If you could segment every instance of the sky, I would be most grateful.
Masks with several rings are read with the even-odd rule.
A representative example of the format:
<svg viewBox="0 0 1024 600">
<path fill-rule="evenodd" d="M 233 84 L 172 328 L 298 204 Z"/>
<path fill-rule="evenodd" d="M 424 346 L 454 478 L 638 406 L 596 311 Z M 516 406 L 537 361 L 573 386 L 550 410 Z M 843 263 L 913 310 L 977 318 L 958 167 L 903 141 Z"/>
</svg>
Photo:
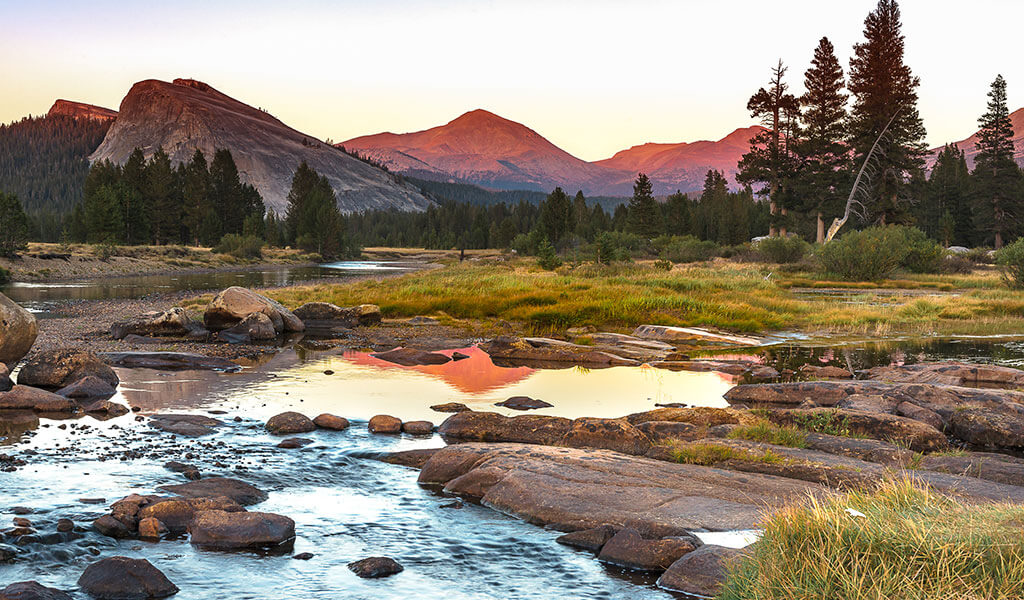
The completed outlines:
<svg viewBox="0 0 1024 600">
<path fill-rule="evenodd" d="M 788 82 L 797 94 L 819 38 L 829 36 L 845 69 L 855 43 L 863 39 L 863 21 L 878 0 L 631 0 L 414 1 L 410 0 L 179 1 L 173 2 L 0 0 L 0 123 L 44 113 L 57 97 L 116 108 L 133 83 L 145 79 L 196 78 L 243 102 L 263 108 L 299 131 L 336 142 L 371 133 L 417 131 L 445 123 L 467 111 L 481 107 L 528 126 L 577 157 L 597 161 L 636 144 L 717 139 L 753 122 L 745 108 L 748 97 L 768 81 L 771 67 L 781 58 L 789 67 Z M 1010 110 L 1024 106 L 1024 63 L 1019 57 L 1016 29 L 1024 16 L 1024 3 L 1017 0 L 901 0 L 908 65 L 921 80 L 919 106 L 931 147 L 966 138 L 976 130 L 990 83 L 999 72 L 1008 80 Z"/>
</svg>

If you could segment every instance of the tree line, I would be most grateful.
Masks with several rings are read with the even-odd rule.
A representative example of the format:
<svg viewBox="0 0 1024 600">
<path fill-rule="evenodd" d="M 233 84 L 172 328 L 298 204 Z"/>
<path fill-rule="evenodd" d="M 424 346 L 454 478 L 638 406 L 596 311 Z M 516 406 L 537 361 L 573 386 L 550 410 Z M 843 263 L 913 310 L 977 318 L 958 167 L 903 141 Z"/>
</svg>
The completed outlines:
<svg viewBox="0 0 1024 600">
<path fill-rule="evenodd" d="M 1021 234 L 1024 223 L 1024 178 L 1014 159 L 1013 133 L 1006 101 L 1006 81 L 998 75 L 990 87 L 988 108 L 979 120 L 981 128 L 973 172 L 968 169 L 964 153 L 952 145 L 942 149 L 929 177 L 926 173 L 925 129 L 917 108 L 919 80 L 905 63 L 900 8 L 895 0 L 880 0 L 864 22 L 864 42 L 855 44 L 847 78 L 828 37 L 823 37 L 815 49 L 811 66 L 804 74 L 804 93 L 799 98 L 788 92 L 787 69 L 781 60 L 773 69 L 768 86 L 756 90 L 747 103 L 751 115 L 760 120 L 765 130 L 754 138 L 739 165 L 738 182 L 754 186 L 758 196 L 768 200 L 772 234 L 784 235 L 791 231 L 824 242 L 826 223 L 844 213 L 849 203 L 861 224 L 914 224 L 946 244 L 1000 246 Z M 861 166 L 866 171 L 856 195 L 849 195 Z M 865 160 L 876 143 L 878 147 L 871 161 Z"/>
</svg>

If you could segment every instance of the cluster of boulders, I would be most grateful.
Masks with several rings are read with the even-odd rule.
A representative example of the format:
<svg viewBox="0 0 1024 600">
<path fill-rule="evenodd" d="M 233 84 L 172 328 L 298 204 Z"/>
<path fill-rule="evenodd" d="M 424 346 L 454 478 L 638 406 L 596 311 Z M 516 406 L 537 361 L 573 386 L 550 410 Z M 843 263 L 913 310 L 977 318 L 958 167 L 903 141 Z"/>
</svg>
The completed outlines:
<svg viewBox="0 0 1024 600">
<path fill-rule="evenodd" d="M 111 327 L 112 338 L 142 343 L 164 337 L 171 337 L 201 340 L 213 339 L 230 343 L 248 343 L 272 340 L 282 335 L 307 331 L 321 335 L 335 334 L 355 327 L 375 325 L 381 322 L 380 309 L 374 305 L 363 305 L 351 307 L 340 307 L 324 302 L 307 303 L 292 312 L 276 301 L 246 288 L 232 286 L 218 293 L 205 309 L 202 323 L 193 320 L 184 309 L 177 307 L 161 312 L 147 313 L 131 319 L 114 323 Z"/>
</svg>

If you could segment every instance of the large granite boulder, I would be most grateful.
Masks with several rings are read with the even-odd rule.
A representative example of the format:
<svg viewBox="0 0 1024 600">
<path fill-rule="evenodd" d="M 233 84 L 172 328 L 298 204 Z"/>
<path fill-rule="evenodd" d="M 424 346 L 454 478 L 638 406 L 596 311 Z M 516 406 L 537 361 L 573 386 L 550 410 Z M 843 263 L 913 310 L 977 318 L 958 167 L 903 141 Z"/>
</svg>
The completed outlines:
<svg viewBox="0 0 1024 600">
<path fill-rule="evenodd" d="M 71 596 L 60 590 L 44 586 L 35 581 L 12 583 L 0 591 L 0 600 L 72 600 Z"/>
<path fill-rule="evenodd" d="M 266 314 L 257 312 L 249 314 L 234 326 L 222 330 L 217 333 L 218 339 L 231 343 L 245 343 L 275 339 L 278 333 L 272 320 Z"/>
<path fill-rule="evenodd" d="M 692 552 L 684 555 L 673 563 L 657 582 L 658 587 L 672 591 L 703 597 L 714 597 L 719 593 L 732 563 L 740 558 L 745 551 L 714 545 L 705 545 Z"/>
<path fill-rule="evenodd" d="M 173 337 L 200 336 L 206 333 L 202 326 L 190 318 L 186 311 L 180 307 L 174 307 L 164 311 L 146 313 L 134 318 L 117 322 L 111 325 L 111 336 L 115 339 L 123 339 L 129 335 L 167 337 Z"/>
<path fill-rule="evenodd" d="M 304 324 L 300 319 L 278 302 L 245 288 L 234 286 L 219 292 L 207 307 L 204 316 L 204 323 L 207 329 L 218 331 L 232 327 L 253 313 L 262 313 L 271 319 L 276 332 L 304 332 Z"/>
<path fill-rule="evenodd" d="M 340 327 L 345 328 L 353 328 L 359 326 L 370 326 L 378 324 L 382 321 L 382 315 L 379 307 L 372 304 L 365 304 L 349 307 L 340 307 L 330 303 L 322 302 L 311 302 L 298 307 L 294 312 L 295 316 L 302 320 L 306 327 L 311 329 L 330 328 Z"/>
<path fill-rule="evenodd" d="M 78 580 L 80 588 L 91 596 L 100 600 L 142 600 L 154 598 L 162 598 L 176 594 L 180 590 L 159 570 L 146 560 L 117 556 L 100 560 L 88 566 Z"/>
<path fill-rule="evenodd" d="M 598 556 L 600 561 L 635 570 L 650 571 L 664 571 L 682 556 L 695 550 L 701 543 L 691 536 L 669 537 L 658 539 L 644 539 L 636 529 L 626 528 L 619 531 L 604 544 Z"/>
<path fill-rule="evenodd" d="M 42 351 L 24 364 L 18 374 L 18 384 L 56 390 L 72 384 L 88 376 L 94 376 L 115 387 L 119 384 L 119 378 L 110 366 L 95 354 L 86 350 L 67 348 Z"/>
<path fill-rule="evenodd" d="M 317 427 L 315 423 L 306 416 L 294 411 L 289 411 L 276 415 L 269 419 L 265 425 L 265 429 L 270 432 L 277 435 L 285 435 L 297 433 L 302 433 L 314 431 Z"/>
<path fill-rule="evenodd" d="M 0 294 L 0 363 L 12 366 L 24 357 L 30 350 L 38 334 L 36 320 L 33 315 L 1 293 Z"/>
<path fill-rule="evenodd" d="M 512 417 L 507 417 L 498 413 L 466 411 L 453 414 L 441 424 L 438 431 L 446 439 L 462 441 L 511 442 L 548 445 L 558 445 L 571 428 L 573 421 L 560 417 L 536 415 L 523 415 Z"/>
<path fill-rule="evenodd" d="M 71 413 L 76 412 L 80 409 L 77 403 L 63 396 L 41 389 L 19 384 L 14 386 L 8 392 L 0 392 L 0 409 L 16 409 L 31 410 L 37 412 L 52 412 Z"/>
<path fill-rule="evenodd" d="M 879 440 L 888 441 L 917 452 L 930 452 L 946 448 L 948 444 L 946 436 L 930 425 L 911 419 L 895 415 L 854 410 L 821 408 L 811 409 L 789 409 L 773 410 L 768 413 L 768 419 L 779 425 L 795 425 L 802 428 L 818 429 L 823 433 L 837 433 L 842 436 L 860 435 Z"/>
<path fill-rule="evenodd" d="M 187 437 L 198 437 L 210 434 L 214 432 L 213 428 L 224 424 L 215 418 L 204 415 L 180 414 L 163 414 L 150 416 L 149 426 L 162 431 Z"/>
<path fill-rule="evenodd" d="M 979 446 L 1017 449 L 1024 448 L 1024 414 L 979 407 L 973 407 L 969 409 L 954 412 L 950 418 L 948 428 L 951 434 L 962 440 Z"/>
<path fill-rule="evenodd" d="M 295 541 L 295 522 L 286 516 L 269 513 L 251 512 L 229 512 L 218 510 L 206 510 L 197 513 L 188 526 L 191 543 L 202 548 L 226 550 L 257 549 L 271 549 L 289 545 Z"/>
</svg>

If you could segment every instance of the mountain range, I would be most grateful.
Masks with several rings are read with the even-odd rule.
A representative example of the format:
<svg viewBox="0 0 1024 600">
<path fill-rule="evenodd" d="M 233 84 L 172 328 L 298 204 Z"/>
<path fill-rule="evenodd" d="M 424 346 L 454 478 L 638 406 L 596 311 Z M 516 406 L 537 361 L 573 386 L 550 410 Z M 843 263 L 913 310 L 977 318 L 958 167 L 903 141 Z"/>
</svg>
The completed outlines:
<svg viewBox="0 0 1024 600">
<path fill-rule="evenodd" d="M 712 168 L 723 171 L 733 180 L 737 163 L 749 147 L 749 140 L 763 128 L 751 127 L 738 129 L 720 140 L 672 144 L 645 144 L 624 150 L 605 160 L 588 163 L 559 148 L 532 129 L 479 108 L 464 114 L 444 125 L 413 133 L 397 134 L 389 132 L 354 138 L 338 145 L 385 166 L 392 171 L 425 179 L 448 180 L 479 185 L 491 189 L 549 191 L 558 186 L 572 192 L 579 189 L 588 195 L 631 196 L 633 182 L 640 171 L 645 172 L 652 180 L 656 194 L 662 195 L 678 191 L 686 192 L 700 190 L 707 171 Z"/>
<path fill-rule="evenodd" d="M 1013 131 L 1014 158 L 1018 164 L 1024 167 L 1024 107 L 1010 114 L 1010 118 Z M 979 133 L 976 133 L 968 138 L 956 143 L 958 148 L 964 151 L 967 162 L 970 169 L 974 168 L 975 160 L 978 150 L 977 145 L 979 141 Z M 942 149 L 941 147 L 933 150 L 929 158 L 929 168 Z"/>
</svg>

